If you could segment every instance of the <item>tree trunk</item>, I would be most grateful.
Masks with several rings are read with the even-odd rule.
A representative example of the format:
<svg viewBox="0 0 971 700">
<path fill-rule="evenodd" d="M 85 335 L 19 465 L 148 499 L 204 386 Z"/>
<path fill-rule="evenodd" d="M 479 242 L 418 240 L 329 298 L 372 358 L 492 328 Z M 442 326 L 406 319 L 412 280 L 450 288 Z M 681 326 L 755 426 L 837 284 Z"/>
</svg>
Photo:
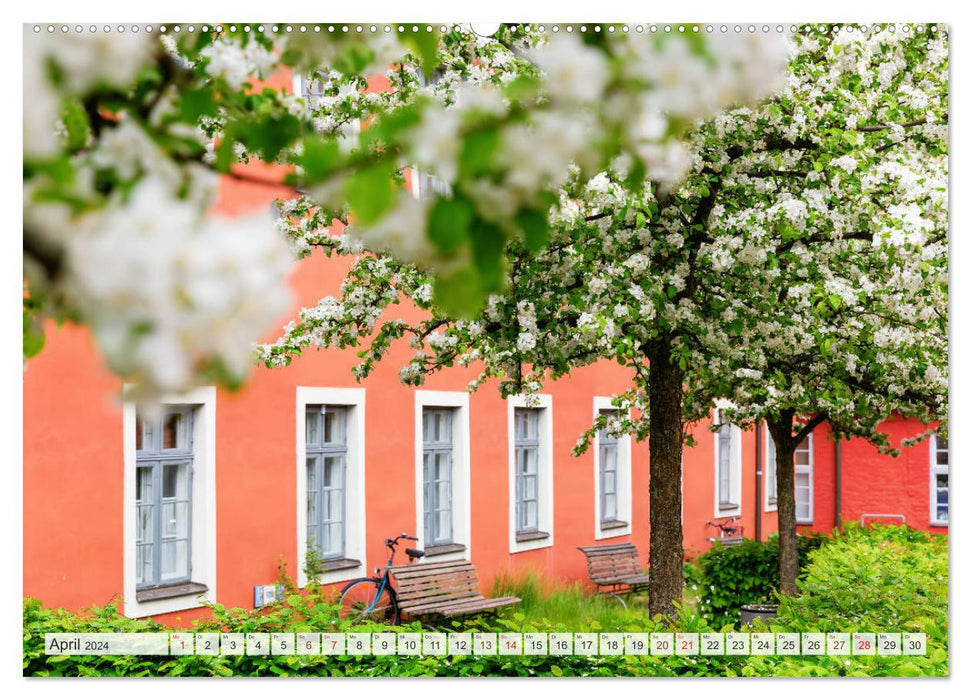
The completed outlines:
<svg viewBox="0 0 971 700">
<path fill-rule="evenodd" d="M 796 520 L 794 465 L 794 453 L 798 443 L 792 438 L 792 415 L 787 415 L 777 422 L 769 421 L 769 429 L 775 444 L 776 462 L 777 507 L 779 540 L 779 573 L 780 591 L 787 595 L 794 595 L 798 593 L 796 582 L 799 572 Z"/>
<path fill-rule="evenodd" d="M 650 412 L 649 420 L 650 478 L 650 551 L 649 614 L 675 615 L 674 603 L 682 598 L 683 584 L 682 479 L 683 423 L 682 419 L 683 371 L 670 360 L 671 342 L 661 342 L 649 358 L 649 390 Z"/>
</svg>

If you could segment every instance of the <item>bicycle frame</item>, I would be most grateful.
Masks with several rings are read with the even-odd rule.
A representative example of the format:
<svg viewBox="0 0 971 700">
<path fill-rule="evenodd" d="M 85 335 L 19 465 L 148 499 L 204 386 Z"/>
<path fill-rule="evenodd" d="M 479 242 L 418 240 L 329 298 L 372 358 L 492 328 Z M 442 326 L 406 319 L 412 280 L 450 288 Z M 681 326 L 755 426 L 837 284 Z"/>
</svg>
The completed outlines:
<svg viewBox="0 0 971 700">
<path fill-rule="evenodd" d="M 390 551 L 389 557 L 384 570 L 381 576 L 380 582 L 375 597 L 365 610 L 368 613 L 373 612 L 375 603 L 381 599 L 383 593 L 387 589 L 394 593 L 396 592 L 390 581 L 390 568 L 392 568 L 398 540 L 403 538 L 417 541 L 418 540 L 403 533 L 392 540 L 390 538 L 386 540 L 386 546 Z"/>
</svg>

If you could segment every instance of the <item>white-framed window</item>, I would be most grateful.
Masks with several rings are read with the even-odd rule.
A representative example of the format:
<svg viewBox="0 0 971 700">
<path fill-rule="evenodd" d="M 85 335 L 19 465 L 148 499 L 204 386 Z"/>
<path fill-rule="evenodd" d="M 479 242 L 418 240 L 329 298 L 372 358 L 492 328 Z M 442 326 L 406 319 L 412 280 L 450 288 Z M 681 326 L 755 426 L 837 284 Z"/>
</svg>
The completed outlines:
<svg viewBox="0 0 971 700">
<path fill-rule="evenodd" d="M 314 552 L 324 570 L 317 579 L 322 583 L 334 583 L 365 575 L 366 531 L 365 474 L 365 389 L 355 388 L 296 387 L 297 549 L 297 584 L 302 587 L 308 584 L 306 569 L 309 552 Z"/>
<path fill-rule="evenodd" d="M 719 427 L 714 434 L 715 448 L 714 452 L 715 482 L 715 517 L 724 517 L 741 514 L 742 499 L 741 458 L 741 432 L 740 428 L 727 422 L 723 423 L 721 411 L 716 409 L 714 420 Z"/>
<path fill-rule="evenodd" d="M 553 433 L 552 396 L 538 395 L 528 404 L 525 397 L 517 396 L 508 398 L 509 471 L 510 495 L 510 549 L 512 553 L 553 546 Z"/>
<path fill-rule="evenodd" d="M 126 403 L 123 408 L 123 461 L 124 614 L 134 618 L 200 607 L 199 598 L 216 601 L 215 438 L 215 387 L 202 387 L 183 395 L 167 397 L 161 402 L 157 412 L 140 412 L 133 403 Z"/>
<path fill-rule="evenodd" d="M 764 478 L 764 487 L 765 497 L 764 508 L 765 512 L 772 512 L 777 511 L 777 492 L 776 469 L 776 453 L 775 444 L 770 432 L 766 428 L 765 433 L 764 468 L 763 466 Z"/>
<path fill-rule="evenodd" d="M 797 524 L 812 524 L 813 520 L 814 477 L 813 470 L 813 435 L 811 432 L 794 451 L 794 468 L 796 519 Z M 770 434 L 766 430 L 765 499 L 765 510 L 769 512 L 777 510 L 776 457 L 776 446 Z"/>
<path fill-rule="evenodd" d="M 617 437 L 610 435 L 604 430 L 599 430 L 594 438 L 594 450 L 595 539 L 604 539 L 631 534 L 632 500 L 631 475 L 631 439 L 629 435 Z M 594 397 L 594 417 L 604 414 L 617 413 L 609 397 Z"/>
<path fill-rule="evenodd" d="M 949 521 L 949 447 L 948 440 L 935 434 L 930 439 L 930 525 L 947 526 Z"/>
<path fill-rule="evenodd" d="M 813 435 L 811 432 L 797 447 L 794 453 L 796 524 L 813 524 L 814 510 L 814 462 Z"/>
<path fill-rule="evenodd" d="M 419 547 L 424 550 L 429 561 L 467 558 L 471 557 L 471 466 L 469 394 L 465 392 L 453 392 L 420 390 L 415 392 L 415 434 L 416 534 L 419 539 Z"/>
<path fill-rule="evenodd" d="M 305 408 L 306 432 L 307 550 L 312 550 L 325 563 L 345 559 L 346 505 L 346 478 L 348 455 L 347 427 L 349 410 L 344 406 L 311 404 Z"/>
</svg>

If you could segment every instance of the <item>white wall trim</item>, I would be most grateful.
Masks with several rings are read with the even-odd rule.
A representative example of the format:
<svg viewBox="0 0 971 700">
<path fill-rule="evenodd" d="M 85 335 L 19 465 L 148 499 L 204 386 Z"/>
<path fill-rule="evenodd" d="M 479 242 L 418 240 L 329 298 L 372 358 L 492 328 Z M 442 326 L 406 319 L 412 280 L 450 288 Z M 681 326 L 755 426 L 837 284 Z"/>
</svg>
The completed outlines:
<svg viewBox="0 0 971 700">
<path fill-rule="evenodd" d="M 443 561 L 465 559 L 471 560 L 471 463 L 470 430 L 470 395 L 463 391 L 443 391 L 415 390 L 415 447 L 414 451 L 416 520 L 415 534 L 419 539 L 418 547 L 425 550 L 429 546 L 425 539 L 424 522 L 423 455 L 424 457 L 422 423 L 424 407 L 445 407 L 454 409 L 452 428 L 453 451 L 452 470 L 453 541 L 466 547 L 465 551 L 431 556 L 427 554 L 423 561 Z"/>
<path fill-rule="evenodd" d="M 553 413 L 552 396 L 547 394 L 535 395 L 529 403 L 523 395 L 511 396 L 507 399 L 507 427 L 509 474 L 509 538 L 510 554 L 543 548 L 552 547 L 554 542 L 553 521 L 554 510 L 553 497 Z M 539 529 L 550 534 L 545 539 L 516 542 L 516 474 L 514 417 L 516 408 L 541 408 L 539 419 L 540 455 L 538 467 L 538 490 L 540 502 L 538 515 Z"/>
<path fill-rule="evenodd" d="M 599 435 L 599 431 L 594 435 L 593 446 L 594 513 L 594 539 L 599 540 L 631 535 L 632 529 L 632 456 L 631 439 L 630 434 L 617 438 L 618 464 L 617 468 L 618 490 L 618 519 L 627 523 L 626 527 L 603 530 L 601 526 L 601 493 Z M 603 410 L 619 410 L 612 403 L 612 397 L 594 396 L 593 401 L 593 416 L 595 420 Z"/>
<path fill-rule="evenodd" d="M 191 581 L 207 585 L 208 591 L 203 594 L 195 594 L 139 603 L 136 598 L 136 571 L 135 548 L 136 518 L 135 500 L 136 484 L 136 404 L 127 401 L 123 407 L 123 459 L 124 465 L 123 488 L 123 602 L 124 615 L 132 619 L 201 607 L 199 598 L 212 602 L 217 601 L 216 502 L 216 391 L 214 386 L 198 387 L 182 395 L 166 396 L 159 402 L 163 405 L 189 405 L 194 407 L 193 426 L 193 450 L 191 564 Z"/>
<path fill-rule="evenodd" d="M 328 584 L 348 580 L 366 575 L 366 521 L 365 474 L 366 453 L 365 428 L 365 388 L 304 387 L 299 385 L 296 389 L 295 421 L 296 425 L 296 497 L 297 581 L 298 587 L 306 587 L 308 579 L 304 571 L 306 560 L 306 406 L 312 405 L 348 406 L 347 437 L 348 444 L 346 487 L 345 557 L 361 561 L 360 566 L 322 574 L 319 578 L 319 583 Z"/>
<path fill-rule="evenodd" d="M 730 444 L 731 454 L 730 458 L 731 478 L 737 499 L 736 507 L 730 508 L 723 508 L 720 504 L 720 483 L 718 470 L 720 455 L 719 436 L 718 432 L 712 433 L 714 444 L 714 517 L 719 518 L 741 515 L 743 503 L 742 482 L 742 436 L 741 429 L 733 423 L 730 427 Z M 714 424 L 718 424 L 720 420 L 719 413 L 716 409 L 713 420 Z"/>
</svg>

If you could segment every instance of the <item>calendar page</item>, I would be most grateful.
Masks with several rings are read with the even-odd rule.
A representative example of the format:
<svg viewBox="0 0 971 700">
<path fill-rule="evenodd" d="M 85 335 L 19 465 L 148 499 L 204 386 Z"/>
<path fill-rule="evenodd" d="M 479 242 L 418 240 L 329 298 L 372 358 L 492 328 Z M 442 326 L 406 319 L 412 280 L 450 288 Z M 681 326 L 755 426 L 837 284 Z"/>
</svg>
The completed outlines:
<svg viewBox="0 0 971 700">
<path fill-rule="evenodd" d="M 457 8 L 423 21 L 324 21 L 328 8 L 305 9 L 305 21 L 163 22 L 81 21 L 23 20 L 23 48 L 23 406 L 23 676 L 336 677 L 947 677 L 949 670 L 949 24 L 913 21 L 792 22 L 803 10 L 777 8 L 775 21 L 651 23 L 651 9 L 629 7 L 620 21 L 538 22 L 523 9 L 492 23 L 467 22 L 489 9 Z M 275 8 L 236 16 L 272 20 Z"/>
</svg>

